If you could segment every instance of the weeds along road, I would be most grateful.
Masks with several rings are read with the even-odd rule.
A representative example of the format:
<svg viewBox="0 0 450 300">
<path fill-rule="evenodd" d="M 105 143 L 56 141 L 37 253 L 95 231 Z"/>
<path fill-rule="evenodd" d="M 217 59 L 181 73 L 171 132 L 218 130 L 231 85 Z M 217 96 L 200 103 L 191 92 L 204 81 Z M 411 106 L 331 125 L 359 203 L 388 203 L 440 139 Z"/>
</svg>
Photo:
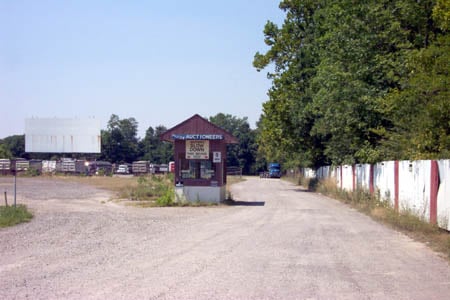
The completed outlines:
<svg viewBox="0 0 450 300">
<path fill-rule="evenodd" d="M 305 192 L 285 181 L 255 178 L 233 185 L 231 190 L 237 206 L 170 208 L 146 208 L 126 207 L 109 202 L 101 204 L 111 196 L 107 192 L 65 181 L 23 178 L 19 180 L 18 200 L 28 205 L 36 216 L 31 222 L 14 227 L 0 229 L 0 299 L 285 299 L 448 299 L 450 292 L 450 268 L 447 262 L 425 246 L 379 224 L 336 201 L 316 194 Z M 0 188 L 9 188 L 9 179 L 0 178 Z"/>
</svg>

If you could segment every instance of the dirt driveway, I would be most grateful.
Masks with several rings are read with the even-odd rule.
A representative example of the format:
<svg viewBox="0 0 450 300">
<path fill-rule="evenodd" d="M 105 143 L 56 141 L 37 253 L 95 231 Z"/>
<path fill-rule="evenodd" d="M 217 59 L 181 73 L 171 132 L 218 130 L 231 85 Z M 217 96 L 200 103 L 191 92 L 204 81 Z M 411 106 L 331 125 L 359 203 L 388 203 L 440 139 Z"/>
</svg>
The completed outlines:
<svg viewBox="0 0 450 300">
<path fill-rule="evenodd" d="M 36 216 L 31 222 L 10 228 L 0 229 L 0 299 L 301 299 L 447 299 L 450 294 L 450 268 L 447 262 L 423 245 L 412 240 L 329 198 L 306 192 L 284 181 L 254 178 L 232 186 L 232 193 L 238 205 L 232 206 L 176 208 L 142 208 L 126 207 L 106 201 L 112 196 L 105 191 L 62 180 L 19 178 L 18 202 L 27 204 Z M 0 178 L 1 192 L 7 189 L 11 200 L 12 178 Z"/>
</svg>

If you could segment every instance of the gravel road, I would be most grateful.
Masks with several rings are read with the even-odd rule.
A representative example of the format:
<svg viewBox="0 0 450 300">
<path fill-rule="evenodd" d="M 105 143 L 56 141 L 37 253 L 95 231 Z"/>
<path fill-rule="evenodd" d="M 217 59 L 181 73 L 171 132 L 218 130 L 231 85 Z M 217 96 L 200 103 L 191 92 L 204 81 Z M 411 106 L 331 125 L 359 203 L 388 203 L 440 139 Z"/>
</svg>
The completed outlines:
<svg viewBox="0 0 450 300">
<path fill-rule="evenodd" d="M 107 201 L 111 195 L 106 191 L 62 180 L 39 178 L 18 178 L 18 202 L 27 204 L 36 216 L 31 222 L 0 230 L 0 299 L 441 299 L 450 299 L 450 268 L 447 262 L 422 244 L 373 221 L 368 217 L 334 200 L 315 194 L 306 192 L 282 180 L 252 178 L 231 187 L 236 206 L 170 208 L 145 208 L 127 207 Z M 11 203 L 12 178 L 0 178 L 0 188 L 2 192 L 7 188 Z"/>
</svg>

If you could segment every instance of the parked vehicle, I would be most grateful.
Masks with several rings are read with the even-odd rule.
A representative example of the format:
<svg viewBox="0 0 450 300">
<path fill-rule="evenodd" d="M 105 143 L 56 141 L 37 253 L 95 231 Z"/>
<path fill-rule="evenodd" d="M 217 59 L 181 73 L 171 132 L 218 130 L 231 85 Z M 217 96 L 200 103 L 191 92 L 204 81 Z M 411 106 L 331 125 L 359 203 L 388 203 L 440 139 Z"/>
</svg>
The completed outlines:
<svg viewBox="0 0 450 300">
<path fill-rule="evenodd" d="M 26 159 L 18 158 L 20 159 L 16 159 L 15 164 L 15 169 L 17 172 L 26 171 L 28 170 L 30 166 L 29 161 L 25 160 Z"/>
<path fill-rule="evenodd" d="M 90 172 L 90 174 L 101 175 L 111 175 L 112 173 L 112 165 L 110 162 L 104 161 L 93 161 L 88 163 Z"/>
<path fill-rule="evenodd" d="M 160 164 L 159 167 L 159 173 L 168 173 L 169 171 L 169 165 L 167 164 Z"/>
<path fill-rule="evenodd" d="M 117 174 L 128 174 L 130 173 L 129 166 L 126 164 L 123 164 L 119 165 L 116 171 Z"/>
<path fill-rule="evenodd" d="M 149 162 L 147 161 L 136 161 L 132 163 L 132 173 L 135 174 L 139 175 L 140 174 L 145 174 L 149 172 Z"/>
<path fill-rule="evenodd" d="M 279 163 L 273 162 L 268 164 L 268 177 L 273 178 L 280 178 L 281 176 L 281 166 Z"/>
<path fill-rule="evenodd" d="M 11 161 L 8 159 L 0 159 L 0 174 L 3 175 L 9 175 L 10 173 Z"/>
<path fill-rule="evenodd" d="M 42 162 L 42 172 L 45 173 L 54 173 L 56 171 L 57 167 L 57 161 L 53 160 L 45 160 L 43 161 Z"/>
</svg>

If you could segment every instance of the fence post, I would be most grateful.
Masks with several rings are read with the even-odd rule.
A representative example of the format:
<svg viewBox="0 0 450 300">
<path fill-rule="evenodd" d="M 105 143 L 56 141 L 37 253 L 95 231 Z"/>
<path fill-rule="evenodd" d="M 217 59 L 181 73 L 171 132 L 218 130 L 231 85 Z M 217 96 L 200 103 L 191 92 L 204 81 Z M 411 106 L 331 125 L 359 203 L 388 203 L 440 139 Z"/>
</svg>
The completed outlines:
<svg viewBox="0 0 450 300">
<path fill-rule="evenodd" d="M 369 170 L 369 191 L 372 196 L 374 193 L 374 169 L 372 164 L 371 163 Z"/>
<path fill-rule="evenodd" d="M 352 191 L 355 191 L 356 187 L 356 166 L 354 163 L 352 166 Z"/>
<path fill-rule="evenodd" d="M 7 192 L 5 189 L 4 193 L 5 201 L 5 206 L 7 207 L 8 206 L 7 197 Z"/>
<path fill-rule="evenodd" d="M 394 163 L 394 203 L 395 210 L 398 211 L 399 209 L 399 161 L 396 160 Z"/>
<path fill-rule="evenodd" d="M 437 161 L 433 160 L 431 160 L 430 182 L 430 223 L 435 224 L 437 223 L 437 199 L 439 187 L 439 167 Z"/>
</svg>

